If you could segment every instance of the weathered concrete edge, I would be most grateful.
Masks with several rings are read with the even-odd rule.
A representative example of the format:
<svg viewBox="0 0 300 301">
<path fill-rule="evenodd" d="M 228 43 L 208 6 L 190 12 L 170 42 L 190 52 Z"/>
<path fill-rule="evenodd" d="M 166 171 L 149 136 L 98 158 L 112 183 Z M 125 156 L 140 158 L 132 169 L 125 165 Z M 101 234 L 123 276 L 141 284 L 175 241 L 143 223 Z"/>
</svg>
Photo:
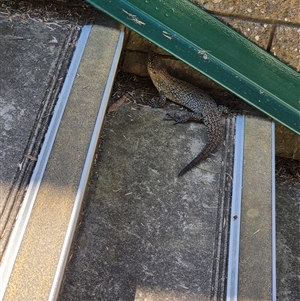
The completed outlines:
<svg viewBox="0 0 300 301">
<path fill-rule="evenodd" d="M 84 26 L 78 41 L 68 73 L 66 77 L 64 85 L 61 92 L 50 124 L 39 156 L 39 159 L 36 165 L 26 194 L 12 233 L 3 258 L 0 269 L 0 279 L 1 283 L 0 300 L 2 300 L 4 294 L 17 256 L 27 224 L 30 218 L 30 216 L 38 190 L 40 186 L 45 169 L 49 158 L 64 110 L 67 104 L 67 102 L 84 50 L 91 30 L 91 26 Z"/>
<path fill-rule="evenodd" d="M 114 58 L 113 62 L 106 61 L 102 64 L 108 65 L 109 63 L 110 69 L 109 76 L 103 82 L 104 92 L 102 96 L 101 104 L 98 112 L 94 112 L 96 121 L 92 132 L 86 133 L 88 137 L 91 137 L 82 171 L 78 185 L 77 191 L 72 211 L 69 218 L 69 223 L 67 229 L 61 229 L 65 234 L 65 239 L 62 248 L 56 272 L 52 283 L 49 284 L 51 289 L 49 297 L 47 300 L 55 300 L 57 296 L 63 274 L 76 224 L 88 177 L 92 163 L 100 131 L 106 108 L 113 83 L 113 79 L 115 75 L 120 55 L 123 42 L 123 31 L 120 31 L 119 37 L 115 44 L 113 49 L 107 48 L 104 50 L 114 54 Z M 25 226 L 22 230 L 23 234 L 27 231 L 26 226 L 27 222 L 30 222 L 30 213 L 34 205 L 35 199 L 39 192 L 39 186 L 42 184 L 43 172 L 39 171 L 39 177 L 33 181 L 33 186 L 38 185 L 34 192 L 30 191 L 28 198 L 31 203 L 29 212 Z M 47 157 L 46 160 L 40 160 L 45 166 L 50 164 Z M 6 286 L 8 284 L 13 287 L 15 286 L 8 281 L 10 276 L 8 274 Z M 4 296 L 4 301 L 6 297 L 4 294 L 6 293 L 2 286 L 1 292 Z M 95 38 L 88 32 L 87 39 Z M 53 140 L 55 140 L 56 133 L 52 133 L 52 128 L 49 135 L 54 135 Z M 76 61 L 81 64 L 80 59 L 82 57 L 75 57 Z M 52 151 L 48 144 L 47 150 L 49 152 L 48 157 Z M 62 116 L 65 110 L 58 110 Z M 74 78 L 77 74 L 77 68 L 74 72 Z M 61 123 L 58 122 L 57 127 L 62 127 Z M 88 50 L 91 51 L 98 52 L 98 49 Z M 85 52 L 88 47 L 88 40 L 87 43 L 87 47 L 84 46 Z M 89 91 L 95 87 L 91 86 L 89 86 Z M 87 26 L 88 30 L 91 31 L 91 26 Z M 14 263 L 12 263 L 12 271 L 14 268 Z M 22 237 L 19 244 L 22 245 Z M 18 233 L 21 229 L 16 229 Z M 68 99 L 69 96 L 63 95 Z M 16 257 L 19 256 L 16 251 Z M 95 68 L 99 68 L 96 64 Z M 37 232 L 37 237 L 40 235 Z"/>
</svg>

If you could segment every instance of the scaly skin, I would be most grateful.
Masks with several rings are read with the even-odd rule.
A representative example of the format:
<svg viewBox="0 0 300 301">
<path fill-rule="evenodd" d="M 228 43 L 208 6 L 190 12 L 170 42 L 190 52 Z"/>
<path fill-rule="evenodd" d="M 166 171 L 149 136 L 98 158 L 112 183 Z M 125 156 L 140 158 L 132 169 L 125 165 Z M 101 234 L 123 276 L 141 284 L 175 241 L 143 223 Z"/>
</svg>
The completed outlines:
<svg viewBox="0 0 300 301">
<path fill-rule="evenodd" d="M 155 105 L 160 106 L 164 105 L 166 98 L 174 102 L 187 108 L 192 111 L 184 116 L 170 116 L 178 123 L 182 123 L 190 120 L 203 121 L 206 128 L 208 139 L 207 143 L 203 149 L 195 159 L 194 159 L 179 172 L 178 176 L 181 176 L 194 167 L 201 161 L 207 158 L 216 148 L 220 142 L 223 131 L 221 121 L 222 107 L 218 107 L 213 98 L 197 87 L 196 87 L 191 84 L 173 77 L 169 74 L 163 62 L 157 55 L 152 52 L 150 52 L 147 65 L 148 71 L 153 83 L 161 95 Z"/>
</svg>

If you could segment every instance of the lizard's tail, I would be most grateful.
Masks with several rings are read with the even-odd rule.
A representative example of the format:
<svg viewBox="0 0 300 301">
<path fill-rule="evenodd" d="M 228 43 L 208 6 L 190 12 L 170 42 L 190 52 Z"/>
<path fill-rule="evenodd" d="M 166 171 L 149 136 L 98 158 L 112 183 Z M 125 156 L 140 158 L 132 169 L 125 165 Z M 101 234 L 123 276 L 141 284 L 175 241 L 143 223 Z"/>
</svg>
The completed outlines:
<svg viewBox="0 0 300 301">
<path fill-rule="evenodd" d="M 178 177 L 180 177 L 184 175 L 187 172 L 197 165 L 203 160 L 207 158 L 212 151 L 213 151 L 216 146 L 212 148 L 212 145 L 207 144 L 204 148 L 199 154 L 196 158 L 195 158 L 188 164 L 179 172 Z"/>
<path fill-rule="evenodd" d="M 218 135 L 211 136 L 208 142 L 203 149 L 196 158 L 195 158 L 188 164 L 179 172 L 178 177 L 180 177 L 197 165 L 203 160 L 207 158 L 217 147 L 220 141 L 222 132 L 220 130 L 219 133 L 214 133 Z"/>
</svg>

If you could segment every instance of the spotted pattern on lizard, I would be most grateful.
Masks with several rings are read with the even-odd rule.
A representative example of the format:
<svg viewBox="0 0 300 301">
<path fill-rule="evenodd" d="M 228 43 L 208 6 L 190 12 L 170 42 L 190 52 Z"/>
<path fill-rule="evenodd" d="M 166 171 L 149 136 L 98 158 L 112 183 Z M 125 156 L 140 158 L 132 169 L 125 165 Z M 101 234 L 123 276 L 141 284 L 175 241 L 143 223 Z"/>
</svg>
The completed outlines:
<svg viewBox="0 0 300 301">
<path fill-rule="evenodd" d="M 159 92 L 160 96 L 153 104 L 157 107 L 165 105 L 166 99 L 188 108 L 191 112 L 181 116 L 171 116 L 175 121 L 177 123 L 183 123 L 190 120 L 203 122 L 206 128 L 208 140 L 204 147 L 197 157 L 188 164 L 179 172 L 178 176 L 181 176 L 205 159 L 214 151 L 220 142 L 223 131 L 221 120 L 221 115 L 224 109 L 222 106 L 218 106 L 212 97 L 197 87 L 187 82 L 177 79 L 169 74 L 166 67 L 161 58 L 157 56 L 153 51 L 149 53 L 147 68 L 153 83 Z"/>
</svg>

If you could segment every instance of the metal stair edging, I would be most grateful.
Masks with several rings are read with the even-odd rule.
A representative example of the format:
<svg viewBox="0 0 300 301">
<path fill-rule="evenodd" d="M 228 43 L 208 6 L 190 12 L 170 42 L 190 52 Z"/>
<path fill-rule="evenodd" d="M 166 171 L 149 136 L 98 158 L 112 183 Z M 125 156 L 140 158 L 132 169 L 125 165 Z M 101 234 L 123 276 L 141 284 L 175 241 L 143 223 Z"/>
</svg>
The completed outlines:
<svg viewBox="0 0 300 301">
<path fill-rule="evenodd" d="M 102 98 L 100 107 L 97 116 L 86 158 L 79 184 L 78 189 L 74 203 L 74 205 L 70 219 L 69 225 L 66 232 L 66 237 L 62 249 L 61 254 L 54 279 L 52 287 L 50 292 L 49 301 L 51 300 L 55 301 L 57 299 L 63 276 L 67 263 L 72 241 L 76 227 L 82 204 L 90 172 L 94 161 L 94 157 L 98 144 L 100 134 L 104 120 L 108 103 L 113 86 L 122 49 L 124 38 L 124 31 L 120 31 L 119 37 L 107 81 Z"/>
<path fill-rule="evenodd" d="M 1 265 L 0 274 L 1 281 L 0 300 L 57 300 L 64 273 L 69 257 L 69 252 L 80 212 L 95 154 L 98 144 L 99 138 L 122 49 L 124 38 L 124 31 L 120 26 L 110 27 L 98 25 L 84 25 L 82 30 L 64 83 L 33 175 L 21 211 L 14 230 L 16 234 L 16 241 L 9 241 L 10 248 L 6 250 L 7 260 L 5 268 Z M 78 91 L 91 97 L 85 101 L 83 106 L 86 113 L 76 107 L 82 103 L 82 95 Z M 72 142 L 60 143 L 72 132 L 74 138 Z M 83 88 L 90 79 L 91 74 L 95 75 L 94 82 L 90 82 L 88 91 Z M 59 182 L 60 186 L 55 182 L 57 175 L 66 178 L 66 182 Z M 104 52 L 93 51 L 100 44 L 104 45 Z M 67 178 L 61 165 L 68 169 Z M 78 136 L 74 135 L 76 129 L 80 129 Z M 106 59 L 100 69 L 101 59 Z M 76 155 L 76 163 L 72 163 Z M 53 220 L 48 215 L 56 217 Z M 29 289 L 33 287 L 39 289 Z"/>
<path fill-rule="evenodd" d="M 110 15 L 125 25 L 161 47 L 232 92 L 244 100 L 297 133 L 300 134 L 300 114 L 299 110 L 300 82 L 300 74 L 220 21 L 191 2 L 187 0 L 161 1 L 119 0 L 104 1 L 98 0 L 85 0 L 94 6 Z"/>
<path fill-rule="evenodd" d="M 2 300 L 16 259 L 30 216 L 46 167 L 56 136 L 68 99 L 83 53 L 85 49 L 92 26 L 86 24 L 82 29 L 69 69 L 57 103 L 54 112 L 52 119 L 47 132 L 45 138 L 39 157 L 32 176 L 21 208 L 9 241 L 1 264 L 0 271 L 1 288 L 0 293 L 0 300 Z"/>
<path fill-rule="evenodd" d="M 226 301 L 237 301 L 238 291 L 238 282 L 239 262 L 240 240 L 240 231 L 242 198 L 243 174 L 244 146 L 244 138 L 245 116 L 238 116 L 236 120 L 235 149 L 234 163 L 232 196 L 231 213 L 230 227 L 229 244 L 228 267 L 227 280 L 227 294 Z"/>
</svg>

